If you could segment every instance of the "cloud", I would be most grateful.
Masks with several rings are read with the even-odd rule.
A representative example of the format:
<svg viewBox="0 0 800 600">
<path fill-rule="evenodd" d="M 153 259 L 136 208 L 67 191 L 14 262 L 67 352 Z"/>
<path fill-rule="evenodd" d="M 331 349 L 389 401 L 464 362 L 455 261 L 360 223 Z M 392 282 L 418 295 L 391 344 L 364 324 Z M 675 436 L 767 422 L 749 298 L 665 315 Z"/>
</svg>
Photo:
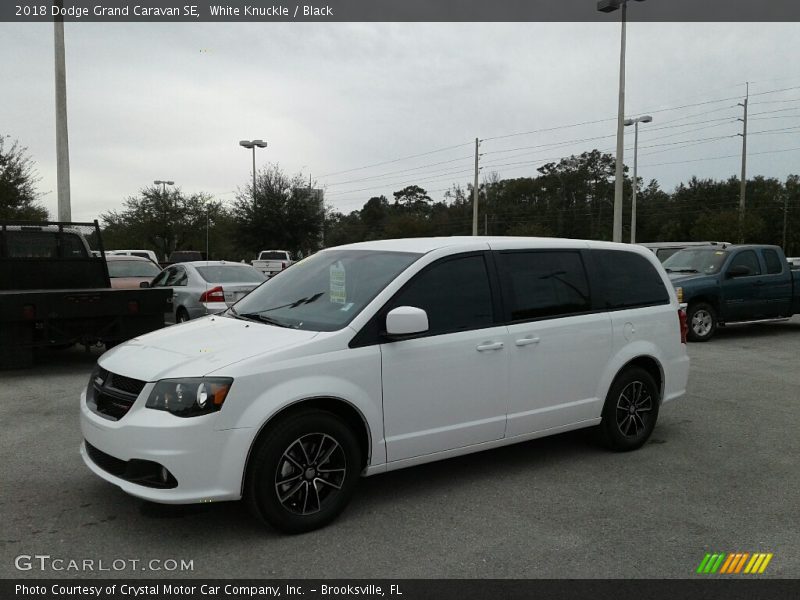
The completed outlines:
<svg viewBox="0 0 800 600">
<path fill-rule="evenodd" d="M 471 168 L 471 140 L 604 119 L 602 123 L 484 142 L 485 172 L 496 170 L 505 178 L 534 174 L 539 161 L 593 148 L 614 149 L 620 25 L 579 23 L 443 24 L 115 24 L 71 23 L 66 25 L 69 122 L 73 219 L 94 219 L 156 179 L 169 178 L 189 192 L 227 193 L 248 182 L 252 157 L 237 145 L 238 139 L 263 138 L 270 146 L 257 154 L 257 162 L 276 161 L 290 172 L 302 171 L 317 176 L 456 145 L 464 147 L 388 165 L 320 179 L 329 189 L 328 199 L 343 211 L 357 208 L 373 194 L 391 194 L 406 176 L 410 184 L 427 176 L 425 187 L 432 191 L 470 180 L 470 175 L 448 173 Z M 737 153 L 739 146 L 736 100 L 678 110 L 662 109 L 744 94 L 744 81 L 752 79 L 752 93 L 800 85 L 800 78 L 787 78 L 788 57 L 797 56 L 800 44 L 797 24 L 688 24 L 629 23 L 628 33 L 627 103 L 629 115 L 653 110 L 654 122 L 640 129 L 640 144 L 674 142 L 728 134 L 727 139 L 688 146 L 642 148 L 639 173 L 647 180 L 655 178 L 667 189 L 693 175 L 722 178 L 738 174 L 738 159 L 696 160 Z M 52 27 L 46 24 L 0 24 L 0 48 L 7 59 L 0 67 L 4 89 L 0 112 L 0 129 L 28 145 L 42 175 L 41 192 L 55 190 L 52 48 Z M 782 177 L 796 169 L 797 153 L 753 155 L 749 172 Z M 750 147 L 754 153 L 799 146 L 796 134 L 754 134 Z M 700 126 L 655 130 L 658 126 L 705 110 L 710 113 L 685 122 L 730 117 L 718 126 L 699 132 Z M 797 126 L 800 108 L 781 119 L 754 121 L 751 130 Z M 354 184 L 340 182 L 446 161 L 450 163 Z M 753 110 L 764 100 L 800 98 L 800 90 L 753 97 Z M 507 150 L 601 136 L 605 139 L 513 152 Z M 42 199 L 55 215 L 55 193 L 48 193 Z M 531 165 L 497 166 L 527 160 Z"/>
</svg>

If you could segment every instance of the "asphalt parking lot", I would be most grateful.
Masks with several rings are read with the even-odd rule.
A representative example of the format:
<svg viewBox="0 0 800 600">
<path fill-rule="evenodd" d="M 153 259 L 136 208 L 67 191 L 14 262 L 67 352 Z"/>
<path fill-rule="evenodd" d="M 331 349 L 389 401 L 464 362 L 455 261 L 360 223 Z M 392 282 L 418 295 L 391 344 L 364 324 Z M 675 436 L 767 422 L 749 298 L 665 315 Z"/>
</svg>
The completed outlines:
<svg viewBox="0 0 800 600">
<path fill-rule="evenodd" d="M 239 503 L 180 507 L 158 506 L 132 498 L 88 472 L 79 456 L 78 396 L 99 353 L 75 349 L 49 355 L 32 370 L 0 372 L 0 420 L 2 424 L 0 474 L 0 577 L 78 577 L 119 576 L 318 578 L 585 578 L 690 577 L 706 552 L 770 552 L 775 555 L 763 577 L 800 577 L 800 409 L 800 317 L 785 323 L 725 328 L 710 343 L 689 345 L 692 364 L 688 397 L 664 407 L 651 441 L 641 451 L 616 455 L 597 446 L 589 432 L 576 432 L 374 477 L 362 481 L 352 503 L 340 519 L 326 529 L 295 537 L 282 536 L 257 524 Z M 193 571 L 182 573 L 126 570 L 118 573 L 17 571 L 16 556 L 40 554 L 67 559 L 193 560 Z"/>
</svg>

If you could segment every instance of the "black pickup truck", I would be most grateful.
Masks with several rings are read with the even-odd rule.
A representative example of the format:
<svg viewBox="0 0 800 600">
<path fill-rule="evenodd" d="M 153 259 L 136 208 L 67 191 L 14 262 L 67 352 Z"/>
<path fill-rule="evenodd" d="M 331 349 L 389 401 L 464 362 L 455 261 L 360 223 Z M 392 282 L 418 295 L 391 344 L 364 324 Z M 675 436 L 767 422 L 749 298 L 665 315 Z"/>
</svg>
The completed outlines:
<svg viewBox="0 0 800 600">
<path fill-rule="evenodd" d="M 727 245 L 719 247 L 698 247 L 681 250 L 662 263 L 676 289 L 679 301 L 687 305 L 688 338 L 692 341 L 706 341 L 712 338 L 718 327 L 730 323 L 754 322 L 786 319 L 800 312 L 800 270 L 793 269 L 780 247 L 764 245 Z"/>
<path fill-rule="evenodd" d="M 111 289 L 98 222 L 90 223 L 14 222 L 0 223 L 0 368 L 28 367 L 33 361 L 34 349 L 44 347 L 64 348 L 80 342 L 86 346 L 101 342 L 108 347 L 141 334 L 163 327 L 165 315 L 172 312 L 172 291 L 164 288 L 144 289 Z"/>
</svg>

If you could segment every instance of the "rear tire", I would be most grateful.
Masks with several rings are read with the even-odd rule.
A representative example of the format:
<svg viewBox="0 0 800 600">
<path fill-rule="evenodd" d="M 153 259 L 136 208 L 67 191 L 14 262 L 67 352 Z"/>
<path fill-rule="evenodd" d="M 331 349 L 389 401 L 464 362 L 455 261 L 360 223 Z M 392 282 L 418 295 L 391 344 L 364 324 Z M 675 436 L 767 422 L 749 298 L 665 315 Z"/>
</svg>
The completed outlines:
<svg viewBox="0 0 800 600">
<path fill-rule="evenodd" d="M 280 420 L 263 433 L 253 449 L 246 474 L 245 499 L 251 511 L 256 517 L 280 531 L 292 534 L 305 532 L 320 528 L 330 523 L 342 512 L 352 496 L 363 466 L 361 449 L 356 436 L 344 420 L 334 414 L 319 410 L 303 410 Z"/>
<path fill-rule="evenodd" d="M 660 402 L 660 389 L 650 373 L 638 366 L 630 366 L 618 374 L 608 393 L 603 410 L 600 430 L 603 441 L 610 449 L 617 451 L 628 451 L 640 448 L 649 438 L 656 424 Z"/>
<path fill-rule="evenodd" d="M 176 312 L 176 323 L 183 323 L 189 321 L 190 317 L 187 311 L 181 306 Z"/>
<path fill-rule="evenodd" d="M 709 303 L 702 302 L 690 305 L 687 311 L 688 339 L 694 342 L 705 342 L 711 339 L 714 335 L 718 326 L 718 320 L 716 310 Z"/>
</svg>

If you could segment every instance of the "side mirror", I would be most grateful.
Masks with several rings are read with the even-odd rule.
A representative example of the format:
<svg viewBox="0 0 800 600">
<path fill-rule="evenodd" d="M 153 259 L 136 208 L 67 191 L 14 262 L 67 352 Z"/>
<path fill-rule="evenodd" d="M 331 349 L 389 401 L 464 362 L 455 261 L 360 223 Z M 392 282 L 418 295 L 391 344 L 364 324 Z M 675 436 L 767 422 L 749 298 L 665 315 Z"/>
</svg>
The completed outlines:
<svg viewBox="0 0 800 600">
<path fill-rule="evenodd" d="M 422 333 L 429 329 L 428 317 L 426 312 L 419 308 L 407 306 L 402 306 L 394 309 L 387 314 L 386 319 L 386 335 L 399 337 Z"/>
<path fill-rule="evenodd" d="M 147 281 L 142 281 L 144 282 L 140 282 L 139 287 L 142 288 L 148 288 L 150 287 L 150 283 Z"/>
<path fill-rule="evenodd" d="M 751 274 L 751 270 L 747 266 L 741 265 L 736 265 L 727 270 L 727 278 L 734 278 L 743 276 L 747 276 Z"/>
</svg>

